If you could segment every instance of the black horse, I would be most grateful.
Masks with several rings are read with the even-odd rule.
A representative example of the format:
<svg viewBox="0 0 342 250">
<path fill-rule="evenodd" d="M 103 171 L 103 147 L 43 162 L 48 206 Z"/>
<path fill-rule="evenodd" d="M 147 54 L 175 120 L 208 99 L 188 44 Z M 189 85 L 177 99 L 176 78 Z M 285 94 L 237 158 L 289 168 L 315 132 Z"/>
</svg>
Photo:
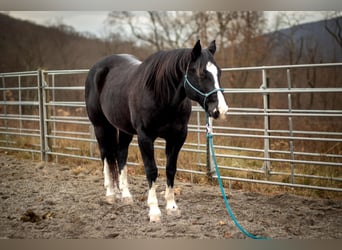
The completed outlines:
<svg viewBox="0 0 342 250">
<path fill-rule="evenodd" d="M 191 111 L 191 100 L 197 101 L 212 118 L 218 118 L 227 112 L 228 108 L 220 87 L 220 77 L 221 71 L 213 57 L 216 50 L 215 40 L 207 48 L 203 50 L 199 40 L 192 49 L 178 49 L 158 52 L 150 56 L 142 62 L 130 55 L 124 54 L 111 55 L 97 62 L 90 70 L 86 80 L 85 89 L 86 106 L 89 118 L 93 125 L 98 143 L 104 167 L 104 185 L 106 189 L 106 196 L 111 203 L 117 195 L 132 202 L 131 195 L 128 188 L 126 164 L 129 144 L 136 133 L 144 165 L 149 188 L 148 199 L 150 221 L 160 221 L 161 212 L 158 206 L 155 183 L 158 175 L 158 171 L 154 157 L 154 142 L 158 136 L 166 140 L 166 147 L 165 151 L 167 159 L 166 168 L 167 183 L 165 192 L 166 206 L 168 213 L 178 213 L 178 208 L 175 202 L 173 189 L 178 155 L 187 135 L 187 126 Z"/>
</svg>

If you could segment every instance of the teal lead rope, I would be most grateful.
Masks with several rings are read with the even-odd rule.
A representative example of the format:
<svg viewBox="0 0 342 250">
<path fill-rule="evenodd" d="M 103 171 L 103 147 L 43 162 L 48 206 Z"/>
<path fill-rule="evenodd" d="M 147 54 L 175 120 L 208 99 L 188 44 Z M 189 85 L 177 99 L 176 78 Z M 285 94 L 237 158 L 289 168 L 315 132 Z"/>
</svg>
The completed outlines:
<svg viewBox="0 0 342 250">
<path fill-rule="evenodd" d="M 214 150 L 213 141 L 213 136 L 211 126 L 209 122 L 209 118 L 207 114 L 207 136 L 209 143 L 211 154 L 212 159 L 214 164 L 220 188 L 225 204 L 228 213 L 230 217 L 233 221 L 236 226 L 242 233 L 248 237 L 253 239 L 264 240 L 269 240 L 269 238 L 262 237 L 256 236 L 250 233 L 243 228 L 239 223 L 234 215 L 234 214 L 231 208 L 226 195 L 224 189 L 222 181 L 218 167 Z"/>
</svg>

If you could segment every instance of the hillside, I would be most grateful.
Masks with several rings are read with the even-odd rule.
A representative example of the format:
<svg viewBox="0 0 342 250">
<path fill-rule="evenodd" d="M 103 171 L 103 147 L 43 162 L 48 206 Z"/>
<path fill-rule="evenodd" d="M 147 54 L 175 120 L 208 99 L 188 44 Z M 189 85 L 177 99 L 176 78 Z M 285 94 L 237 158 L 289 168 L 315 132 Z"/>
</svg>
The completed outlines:
<svg viewBox="0 0 342 250">
<path fill-rule="evenodd" d="M 131 43 L 118 40 L 114 38 L 109 41 L 104 41 L 94 38 L 90 38 L 76 32 L 70 26 L 46 27 L 38 25 L 33 23 L 12 18 L 4 14 L 0 13 L 0 50 L 1 54 L 0 61 L 0 72 L 35 70 L 40 67 L 48 69 L 65 69 L 88 68 L 97 60 L 102 57 L 109 54 L 118 52 L 123 53 L 134 53 L 138 56 L 145 56 L 147 49 L 142 49 L 135 46 Z"/>
<path fill-rule="evenodd" d="M 331 30 L 338 31 L 337 21 L 341 27 L 342 25 L 342 17 L 331 19 L 326 21 L 319 21 L 297 25 L 290 28 L 284 29 L 268 34 L 268 36 L 276 40 L 276 45 L 273 51 L 275 58 L 271 62 L 276 64 L 278 60 L 276 56 L 286 56 L 282 59 L 287 61 L 288 64 L 306 63 L 335 62 L 342 62 L 342 48 L 328 32 L 324 26 L 328 26 Z M 290 56 L 291 52 L 293 54 L 291 60 Z M 341 35 L 341 29 L 340 32 L 340 37 Z"/>
<path fill-rule="evenodd" d="M 0 13 L 0 49 L 1 53 L 0 62 L 0 72 L 34 70 L 40 67 L 51 69 L 64 69 L 89 68 L 95 61 L 104 56 L 113 53 L 131 53 L 141 58 L 145 57 L 152 52 L 149 48 L 140 48 L 131 42 L 123 41 L 116 37 L 112 37 L 106 41 L 90 37 L 85 34 L 79 34 L 71 27 L 64 25 L 56 27 L 45 27 L 26 21 L 18 20 L 4 14 Z M 312 63 L 327 62 L 342 62 L 342 49 L 334 39 L 326 30 L 324 20 L 300 25 L 270 33 L 254 39 L 250 44 L 242 43 L 233 48 L 229 48 L 225 51 L 221 51 L 217 58 L 219 64 L 225 67 L 282 64 Z M 336 19 L 330 19 L 327 23 L 332 29 L 336 29 Z M 338 21 L 342 22 L 340 17 Z"/>
</svg>

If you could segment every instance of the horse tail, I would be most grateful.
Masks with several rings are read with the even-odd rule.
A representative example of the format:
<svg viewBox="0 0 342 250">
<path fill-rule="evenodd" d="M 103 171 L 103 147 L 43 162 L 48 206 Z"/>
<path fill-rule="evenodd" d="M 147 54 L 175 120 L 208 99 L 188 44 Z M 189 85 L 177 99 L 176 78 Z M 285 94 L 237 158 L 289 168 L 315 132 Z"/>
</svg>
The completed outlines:
<svg viewBox="0 0 342 250">
<path fill-rule="evenodd" d="M 105 121 L 106 119 L 102 113 L 102 109 L 100 103 L 100 94 L 104 85 L 106 78 L 107 75 L 109 71 L 109 68 L 105 66 L 99 67 L 95 66 L 91 68 L 86 79 L 85 86 L 85 94 L 86 108 L 90 121 L 95 125 L 94 123 L 98 121 L 99 117 L 102 117 L 101 121 Z"/>
<path fill-rule="evenodd" d="M 100 94 L 104 85 L 106 77 L 107 77 L 109 70 L 109 68 L 105 66 L 103 67 L 97 68 L 95 71 L 94 78 L 93 76 L 93 81 L 95 85 L 95 90 L 96 90 L 98 95 Z"/>
<path fill-rule="evenodd" d="M 101 92 L 105 82 L 106 77 L 109 71 L 109 68 L 105 66 L 101 67 L 99 67 L 93 66 L 95 67 L 91 68 L 87 76 L 85 84 L 85 97 L 86 101 L 90 98 L 94 99 L 91 101 L 98 101 Z"/>
</svg>

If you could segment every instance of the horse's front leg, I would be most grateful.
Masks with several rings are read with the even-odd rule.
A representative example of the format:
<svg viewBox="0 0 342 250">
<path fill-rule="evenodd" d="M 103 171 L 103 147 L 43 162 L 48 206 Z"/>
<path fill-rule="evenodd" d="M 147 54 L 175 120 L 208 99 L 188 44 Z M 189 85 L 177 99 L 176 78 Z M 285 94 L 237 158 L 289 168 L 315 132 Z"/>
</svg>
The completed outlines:
<svg viewBox="0 0 342 250">
<path fill-rule="evenodd" d="M 171 137 L 166 140 L 166 154 L 167 158 L 166 173 L 167 179 L 165 195 L 166 203 L 166 209 L 168 215 L 180 215 L 180 210 L 179 210 L 175 200 L 174 189 L 174 180 L 177 169 L 177 163 L 178 155 L 183 144 L 186 138 L 187 132 L 183 130 L 183 132 Z"/>
<path fill-rule="evenodd" d="M 155 162 L 154 155 L 154 146 L 153 146 L 155 138 L 151 138 L 141 131 L 138 135 L 138 142 L 142 157 L 144 163 L 145 171 L 149 187 L 148 198 L 147 202 L 150 209 L 149 212 L 150 222 L 156 222 L 160 221 L 161 216 L 161 212 L 158 205 L 158 201 L 156 191 L 156 181 L 158 174 L 158 170 Z"/>
</svg>

